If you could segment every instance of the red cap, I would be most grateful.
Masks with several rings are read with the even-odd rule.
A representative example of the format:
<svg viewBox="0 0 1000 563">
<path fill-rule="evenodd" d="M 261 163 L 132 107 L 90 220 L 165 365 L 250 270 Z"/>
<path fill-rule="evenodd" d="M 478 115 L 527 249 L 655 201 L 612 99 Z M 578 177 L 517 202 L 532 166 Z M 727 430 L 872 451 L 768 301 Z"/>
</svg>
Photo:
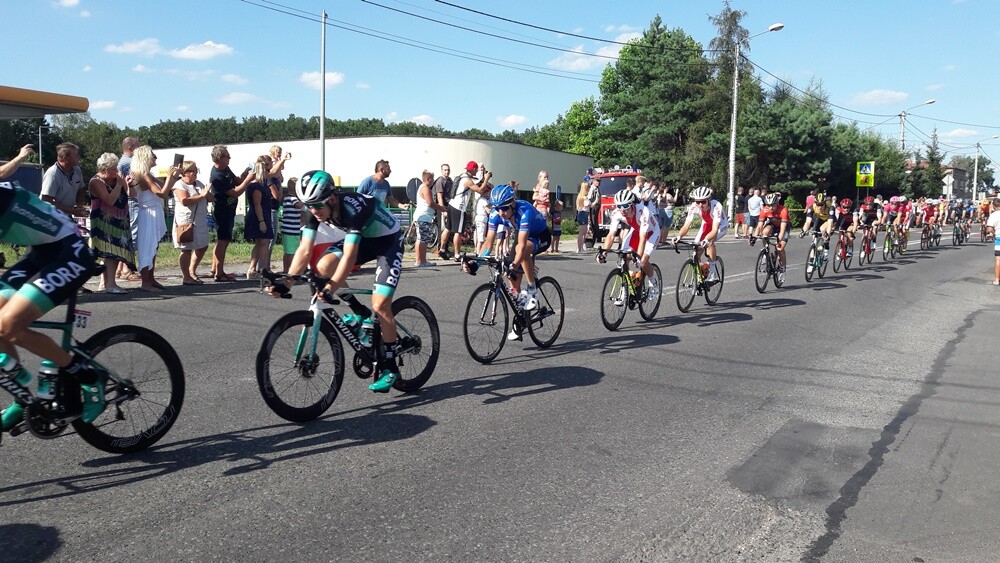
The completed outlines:
<svg viewBox="0 0 1000 563">
<path fill-rule="evenodd" d="M 478 167 L 478 163 L 474 161 L 469 161 L 466 166 L 466 170 L 471 172 L 472 171 L 477 169 Z"/>
</svg>

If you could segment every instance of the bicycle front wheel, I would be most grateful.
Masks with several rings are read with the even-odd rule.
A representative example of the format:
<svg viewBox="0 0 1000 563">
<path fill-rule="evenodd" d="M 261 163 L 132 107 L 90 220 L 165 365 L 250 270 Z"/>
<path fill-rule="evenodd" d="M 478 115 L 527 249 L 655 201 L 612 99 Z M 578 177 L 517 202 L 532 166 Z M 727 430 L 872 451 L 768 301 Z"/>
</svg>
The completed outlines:
<svg viewBox="0 0 1000 563">
<path fill-rule="evenodd" d="M 814 276 L 817 264 L 817 251 L 815 245 L 811 245 L 808 254 L 805 271 L 805 279 L 809 283 Z"/>
<path fill-rule="evenodd" d="M 755 271 L 755 285 L 758 292 L 762 294 L 765 292 L 771 275 L 769 260 L 766 245 L 759 253 Z"/>
<path fill-rule="evenodd" d="M 601 294 L 599 307 L 602 323 L 608 331 L 615 331 L 621 324 L 627 311 L 628 291 L 628 282 L 624 277 L 622 271 L 617 268 L 608 274 Z"/>
<path fill-rule="evenodd" d="M 507 332 L 509 328 L 509 315 L 507 302 L 498 292 L 491 283 L 485 283 L 476 288 L 469 300 L 466 308 L 463 332 L 466 347 L 472 358 L 481 363 L 487 364 L 497 357 L 505 344 Z"/>
<path fill-rule="evenodd" d="M 683 264 L 678 276 L 676 288 L 676 301 L 678 308 L 681 312 L 688 312 L 694 300 L 697 291 L 699 279 L 699 266 L 694 260 L 688 260 Z"/>
<path fill-rule="evenodd" d="M 537 281 L 537 310 L 527 313 L 531 315 L 528 325 L 528 333 L 537 346 L 544 348 L 551 346 L 560 334 L 563 323 L 565 308 L 562 290 L 557 281 L 551 277 L 544 277 Z"/>
<path fill-rule="evenodd" d="M 413 296 L 405 296 L 394 299 L 392 308 L 397 327 L 399 351 L 397 359 L 400 374 L 393 386 L 396 390 L 406 393 L 414 392 L 426 383 L 435 369 L 440 350 L 440 339 L 438 323 L 430 307 L 420 298 Z"/>
<path fill-rule="evenodd" d="M 342 386 L 345 362 L 342 344 L 331 326 L 324 322 L 316 334 L 313 329 L 314 315 L 309 311 L 294 311 L 279 318 L 265 335 L 256 359 L 256 371 L 258 386 L 265 404 L 281 418 L 294 422 L 306 422 L 318 418 L 332 405 Z"/>
<path fill-rule="evenodd" d="M 818 263 L 818 273 L 820 279 L 824 277 L 829 263 L 828 252 L 825 247 L 820 247 L 822 248 L 817 248 Z"/>
<path fill-rule="evenodd" d="M 103 451 L 122 454 L 136 452 L 147 448 L 165 436 L 178 417 L 185 394 L 184 372 L 179 357 L 167 341 L 155 332 L 138 326 L 122 325 L 108 328 L 96 334 L 80 347 L 93 358 L 93 366 L 112 375 L 105 383 L 106 409 L 93 423 L 84 423 L 78 419 L 72 423 L 78 434 L 89 444 Z"/>
<path fill-rule="evenodd" d="M 845 270 L 849 270 L 852 264 L 854 248 L 852 240 L 848 239 L 849 240 L 844 241 L 845 254 L 844 261 L 844 266 Z"/>
<path fill-rule="evenodd" d="M 952 237 L 952 245 L 956 247 L 959 243 L 959 233 L 957 228 L 953 228 Z"/>
<path fill-rule="evenodd" d="M 724 270 L 724 263 L 721 257 L 717 256 L 715 266 L 717 279 L 712 282 L 706 282 L 705 297 L 707 303 L 713 305 L 717 303 L 721 293 L 724 282 L 725 275 Z"/>
<path fill-rule="evenodd" d="M 882 257 L 884 262 L 888 262 L 893 255 L 892 248 L 891 234 L 887 233 L 884 239 L 882 247 Z"/>
<path fill-rule="evenodd" d="M 835 252 L 833 262 L 833 268 L 835 273 L 840 271 L 840 269 L 844 264 L 844 260 L 846 256 L 846 249 L 843 240 L 838 240 Z"/>
<path fill-rule="evenodd" d="M 648 321 L 653 319 L 659 308 L 662 296 L 662 277 L 660 269 L 656 264 L 652 264 L 654 275 L 656 282 L 654 286 L 650 288 L 648 278 L 646 282 L 647 286 L 643 293 L 645 298 L 639 304 L 639 309 L 641 317 Z"/>
</svg>

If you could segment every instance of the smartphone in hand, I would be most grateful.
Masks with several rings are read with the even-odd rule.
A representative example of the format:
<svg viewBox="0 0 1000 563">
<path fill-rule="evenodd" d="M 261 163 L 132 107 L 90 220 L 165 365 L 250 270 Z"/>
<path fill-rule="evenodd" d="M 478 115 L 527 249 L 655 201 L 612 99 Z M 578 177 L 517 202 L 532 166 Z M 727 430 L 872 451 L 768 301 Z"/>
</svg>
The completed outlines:
<svg viewBox="0 0 1000 563">
<path fill-rule="evenodd" d="M 175 153 L 174 155 L 173 162 L 173 166 L 177 167 L 181 167 L 182 163 L 183 165 L 184 158 L 182 154 Z"/>
</svg>

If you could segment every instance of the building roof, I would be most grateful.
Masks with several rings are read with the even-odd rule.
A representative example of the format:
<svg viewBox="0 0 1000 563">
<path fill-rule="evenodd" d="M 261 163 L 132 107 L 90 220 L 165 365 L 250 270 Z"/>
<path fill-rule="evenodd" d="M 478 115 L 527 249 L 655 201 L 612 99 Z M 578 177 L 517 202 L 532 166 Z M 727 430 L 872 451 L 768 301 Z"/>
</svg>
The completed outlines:
<svg viewBox="0 0 1000 563">
<path fill-rule="evenodd" d="M 4 86 L 0 86 L 0 119 L 19 119 L 35 117 L 42 117 L 47 115 L 86 112 L 89 108 L 89 102 L 87 98 L 26 89 Z"/>
</svg>

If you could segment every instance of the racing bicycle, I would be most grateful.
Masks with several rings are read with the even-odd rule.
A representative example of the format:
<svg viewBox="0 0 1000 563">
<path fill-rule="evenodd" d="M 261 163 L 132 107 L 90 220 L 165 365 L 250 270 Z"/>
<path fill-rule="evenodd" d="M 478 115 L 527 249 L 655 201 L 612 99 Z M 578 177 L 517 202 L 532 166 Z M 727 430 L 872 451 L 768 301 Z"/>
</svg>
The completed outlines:
<svg viewBox="0 0 1000 563">
<path fill-rule="evenodd" d="M 853 257 L 853 241 L 849 238 L 848 231 L 842 229 L 838 231 L 838 240 L 835 251 L 833 264 L 834 272 L 839 272 L 841 265 L 845 270 L 849 270 Z"/>
<path fill-rule="evenodd" d="M 886 235 L 882 247 L 882 255 L 883 261 L 887 262 L 891 258 L 895 258 L 899 252 L 901 243 L 900 236 L 897 229 L 893 226 L 889 225 L 886 230 Z"/>
<path fill-rule="evenodd" d="M 463 325 L 463 336 L 466 347 L 473 359 L 486 365 L 497 357 L 505 345 L 512 320 L 513 327 L 519 334 L 526 329 L 532 341 L 541 348 L 549 348 L 559 336 L 564 320 L 565 306 L 562 288 L 553 277 L 544 277 L 536 280 L 537 306 L 535 310 L 527 311 L 521 306 L 509 283 L 509 264 L 502 258 L 494 256 L 480 256 L 463 253 L 459 258 L 465 270 L 472 275 L 476 275 L 480 265 L 485 263 L 490 273 L 490 280 L 477 287 L 473 292 L 466 307 Z"/>
<path fill-rule="evenodd" d="M 79 414 L 68 414 L 65 409 L 67 393 L 80 393 L 79 384 L 72 377 L 56 376 L 53 398 L 44 398 L 12 379 L 7 379 L 3 387 L 23 409 L 22 416 L 13 418 L 0 430 L 16 436 L 27 431 L 40 438 L 48 439 L 57 437 L 71 425 L 81 438 L 93 447 L 110 453 L 123 454 L 144 450 L 165 436 L 177 419 L 183 403 L 185 391 L 184 369 L 176 352 L 164 338 L 149 329 L 131 325 L 118 325 L 101 330 L 82 343 L 73 338 L 74 328 L 85 329 L 93 314 L 76 308 L 77 296 L 74 292 L 66 301 L 66 315 L 63 321 L 37 321 L 31 324 L 32 328 L 62 332 L 61 348 L 83 358 L 105 383 L 106 407 L 100 416 L 89 424 L 79 419 Z"/>
<path fill-rule="evenodd" d="M 865 262 L 871 264 L 875 254 L 876 234 L 876 227 L 873 225 L 868 225 L 862 224 L 861 228 L 863 231 L 861 242 L 859 261 L 859 266 Z"/>
<path fill-rule="evenodd" d="M 283 280 L 302 281 L 309 283 L 313 295 L 308 309 L 288 313 L 277 320 L 265 335 L 256 358 L 256 373 L 258 385 L 264 401 L 276 415 L 293 422 L 305 422 L 316 419 L 331 406 L 341 389 L 344 373 L 345 358 L 341 337 L 354 349 L 353 370 L 359 378 L 377 380 L 387 361 L 381 335 L 379 318 L 367 307 L 355 301 L 351 306 L 352 311 L 370 322 L 359 323 L 360 333 L 348 326 L 334 308 L 348 295 L 371 295 L 372 289 L 339 288 L 336 297 L 323 289 L 330 280 L 307 271 L 304 275 L 290 275 L 263 271 L 261 282 L 262 287 L 270 286 L 284 298 L 291 298 L 290 290 Z M 393 298 L 392 309 L 399 336 L 397 362 L 400 376 L 392 386 L 405 394 L 415 392 L 429 380 L 436 366 L 440 351 L 440 339 L 437 320 L 429 305 L 414 295 Z"/>
<path fill-rule="evenodd" d="M 776 288 L 781 288 L 785 280 L 783 271 L 778 259 L 777 248 L 777 244 L 778 240 L 776 235 L 770 235 L 757 238 L 756 240 L 762 241 L 763 245 L 757 259 L 755 271 L 755 284 L 756 288 L 759 293 L 764 293 L 770 280 L 772 279 Z M 752 245 L 755 240 L 752 236 L 750 239 Z"/>
<path fill-rule="evenodd" d="M 676 288 L 676 300 L 678 308 L 681 312 L 688 312 L 694 300 L 696 295 L 704 295 L 706 302 L 711 305 L 716 304 L 720 296 L 724 282 L 724 263 L 720 256 L 716 256 L 716 279 L 707 282 L 709 263 L 699 264 L 697 252 L 701 245 L 678 241 L 673 245 L 675 252 L 679 254 L 682 244 L 690 249 L 689 257 L 683 264 L 679 273 Z"/>
<path fill-rule="evenodd" d="M 821 280 L 825 275 L 827 266 L 829 261 L 828 254 L 825 245 L 825 238 L 821 231 L 811 230 L 812 239 L 805 266 L 805 278 L 808 283 L 817 273 Z"/>
<path fill-rule="evenodd" d="M 965 243 L 968 237 L 968 233 L 965 231 L 963 220 L 956 220 L 953 226 L 952 239 L 952 246 L 959 246 Z"/>
<path fill-rule="evenodd" d="M 662 295 L 662 277 L 659 267 L 655 264 L 651 264 L 657 284 L 656 287 L 650 288 L 647 277 L 637 268 L 634 274 L 629 271 L 629 263 L 638 263 L 639 257 L 634 251 L 630 250 L 607 250 L 618 255 L 618 264 L 607 276 L 600 298 L 600 310 L 602 323 L 609 331 L 614 331 L 621 325 L 627 311 L 638 307 L 641 317 L 646 320 L 652 320 L 658 310 Z"/>
</svg>

